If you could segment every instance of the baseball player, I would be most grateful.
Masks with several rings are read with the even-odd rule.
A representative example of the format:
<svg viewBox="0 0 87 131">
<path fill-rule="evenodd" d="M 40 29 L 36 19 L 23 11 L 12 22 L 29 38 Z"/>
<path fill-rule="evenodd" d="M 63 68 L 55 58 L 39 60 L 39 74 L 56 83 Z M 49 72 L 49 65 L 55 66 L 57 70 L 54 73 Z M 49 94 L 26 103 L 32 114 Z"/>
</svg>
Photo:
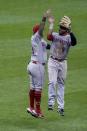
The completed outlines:
<svg viewBox="0 0 87 131">
<path fill-rule="evenodd" d="M 64 92 L 65 82 L 67 71 L 67 57 L 69 50 L 71 46 L 75 46 L 77 42 L 76 39 L 75 35 L 71 32 L 71 21 L 69 17 L 67 16 L 65 16 L 60 20 L 59 25 L 59 33 L 55 32 L 53 32 L 54 21 L 54 17 L 52 15 L 51 18 L 50 16 L 48 20 L 49 22 L 49 32 L 47 38 L 50 41 L 52 41 L 52 43 L 50 51 L 50 56 L 48 62 L 48 67 L 49 81 L 48 98 L 48 110 L 53 110 L 53 109 L 55 102 L 55 98 L 57 99 L 58 107 L 58 111 L 61 116 L 64 116 Z M 55 89 L 56 83 L 57 85 L 57 89 Z"/>
<path fill-rule="evenodd" d="M 31 60 L 27 67 L 27 70 L 30 77 L 30 82 L 29 99 L 29 107 L 27 108 L 27 112 L 31 114 L 31 115 L 35 117 L 40 118 L 44 117 L 42 112 L 41 109 L 40 105 L 41 101 L 41 97 L 43 85 L 44 79 L 44 66 L 46 62 L 47 58 L 46 48 L 47 49 L 51 48 L 50 47 L 49 43 L 47 46 L 47 42 L 43 39 L 43 32 L 46 20 L 46 19 L 50 13 L 50 10 L 48 10 L 44 15 L 40 24 L 39 25 L 35 25 L 33 28 L 33 34 L 31 38 L 32 50 Z"/>
</svg>

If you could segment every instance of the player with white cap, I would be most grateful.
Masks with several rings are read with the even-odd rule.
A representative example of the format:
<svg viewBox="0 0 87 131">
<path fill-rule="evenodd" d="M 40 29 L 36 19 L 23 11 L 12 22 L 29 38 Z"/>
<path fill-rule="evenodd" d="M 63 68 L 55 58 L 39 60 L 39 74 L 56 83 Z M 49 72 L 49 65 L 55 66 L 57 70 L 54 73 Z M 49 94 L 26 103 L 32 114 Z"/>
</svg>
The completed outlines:
<svg viewBox="0 0 87 131">
<path fill-rule="evenodd" d="M 60 114 L 60 115 L 64 116 L 64 95 L 65 81 L 67 73 L 67 57 L 69 50 L 71 46 L 75 46 L 77 42 L 76 39 L 75 35 L 71 32 L 71 21 L 69 17 L 68 16 L 64 16 L 60 21 L 58 25 L 59 25 L 59 33 L 57 32 L 53 32 L 54 21 L 54 17 L 52 16 L 51 15 L 48 19 L 49 23 L 49 32 L 47 38 L 50 41 L 52 41 L 52 43 L 50 51 L 50 56 L 48 62 L 48 67 L 49 81 L 48 98 L 48 110 L 53 110 L 53 109 L 55 102 L 55 98 L 57 98 L 58 107 L 58 111 Z M 57 89 L 56 91 L 55 87 L 57 83 Z"/>
</svg>

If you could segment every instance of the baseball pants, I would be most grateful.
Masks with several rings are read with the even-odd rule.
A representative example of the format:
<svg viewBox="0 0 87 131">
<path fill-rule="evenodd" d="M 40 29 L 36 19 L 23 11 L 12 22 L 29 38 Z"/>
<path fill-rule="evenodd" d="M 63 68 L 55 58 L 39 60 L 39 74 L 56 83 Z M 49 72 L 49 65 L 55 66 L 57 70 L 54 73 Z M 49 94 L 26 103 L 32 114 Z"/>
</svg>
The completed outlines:
<svg viewBox="0 0 87 131">
<path fill-rule="evenodd" d="M 28 64 L 27 68 L 28 74 L 29 72 L 30 80 L 30 87 L 34 90 L 41 90 L 43 86 L 44 80 L 44 72 L 45 74 L 44 66 L 41 64 L 40 63 L 36 64 L 32 63 L 32 61 Z"/>
<path fill-rule="evenodd" d="M 48 105 L 53 105 L 53 107 L 55 103 L 55 99 L 57 99 L 58 107 L 59 108 L 65 109 L 64 108 L 64 92 L 65 82 L 67 71 L 67 61 L 65 60 L 61 62 L 58 62 L 58 61 L 51 58 L 49 58 L 48 63 L 48 71 L 49 81 L 48 96 Z"/>
</svg>

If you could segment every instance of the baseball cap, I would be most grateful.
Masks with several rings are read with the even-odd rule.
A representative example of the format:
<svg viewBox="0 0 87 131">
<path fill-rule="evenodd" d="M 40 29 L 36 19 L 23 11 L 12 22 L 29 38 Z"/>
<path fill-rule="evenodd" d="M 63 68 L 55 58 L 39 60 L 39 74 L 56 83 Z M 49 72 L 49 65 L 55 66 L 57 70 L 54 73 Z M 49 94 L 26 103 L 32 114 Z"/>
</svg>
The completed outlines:
<svg viewBox="0 0 87 131">
<path fill-rule="evenodd" d="M 34 25 L 33 29 L 33 33 L 36 33 L 39 29 L 40 25 L 39 24 L 35 24 L 37 25 Z"/>
<path fill-rule="evenodd" d="M 69 17 L 67 16 L 65 16 L 60 20 L 59 25 L 59 26 L 64 27 L 68 29 L 72 28 L 71 27 L 71 21 Z"/>
</svg>

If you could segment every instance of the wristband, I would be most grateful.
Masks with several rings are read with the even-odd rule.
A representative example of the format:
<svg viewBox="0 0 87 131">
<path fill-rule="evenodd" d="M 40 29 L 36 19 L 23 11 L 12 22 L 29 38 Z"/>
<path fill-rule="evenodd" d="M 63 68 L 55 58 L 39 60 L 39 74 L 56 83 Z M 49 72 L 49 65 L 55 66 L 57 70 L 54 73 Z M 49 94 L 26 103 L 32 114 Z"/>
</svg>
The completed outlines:
<svg viewBox="0 0 87 131">
<path fill-rule="evenodd" d="M 44 22 L 46 22 L 46 17 L 43 17 L 42 20 Z"/>
<path fill-rule="evenodd" d="M 54 23 L 52 23 L 49 25 L 49 29 L 52 30 L 54 25 Z"/>
</svg>

